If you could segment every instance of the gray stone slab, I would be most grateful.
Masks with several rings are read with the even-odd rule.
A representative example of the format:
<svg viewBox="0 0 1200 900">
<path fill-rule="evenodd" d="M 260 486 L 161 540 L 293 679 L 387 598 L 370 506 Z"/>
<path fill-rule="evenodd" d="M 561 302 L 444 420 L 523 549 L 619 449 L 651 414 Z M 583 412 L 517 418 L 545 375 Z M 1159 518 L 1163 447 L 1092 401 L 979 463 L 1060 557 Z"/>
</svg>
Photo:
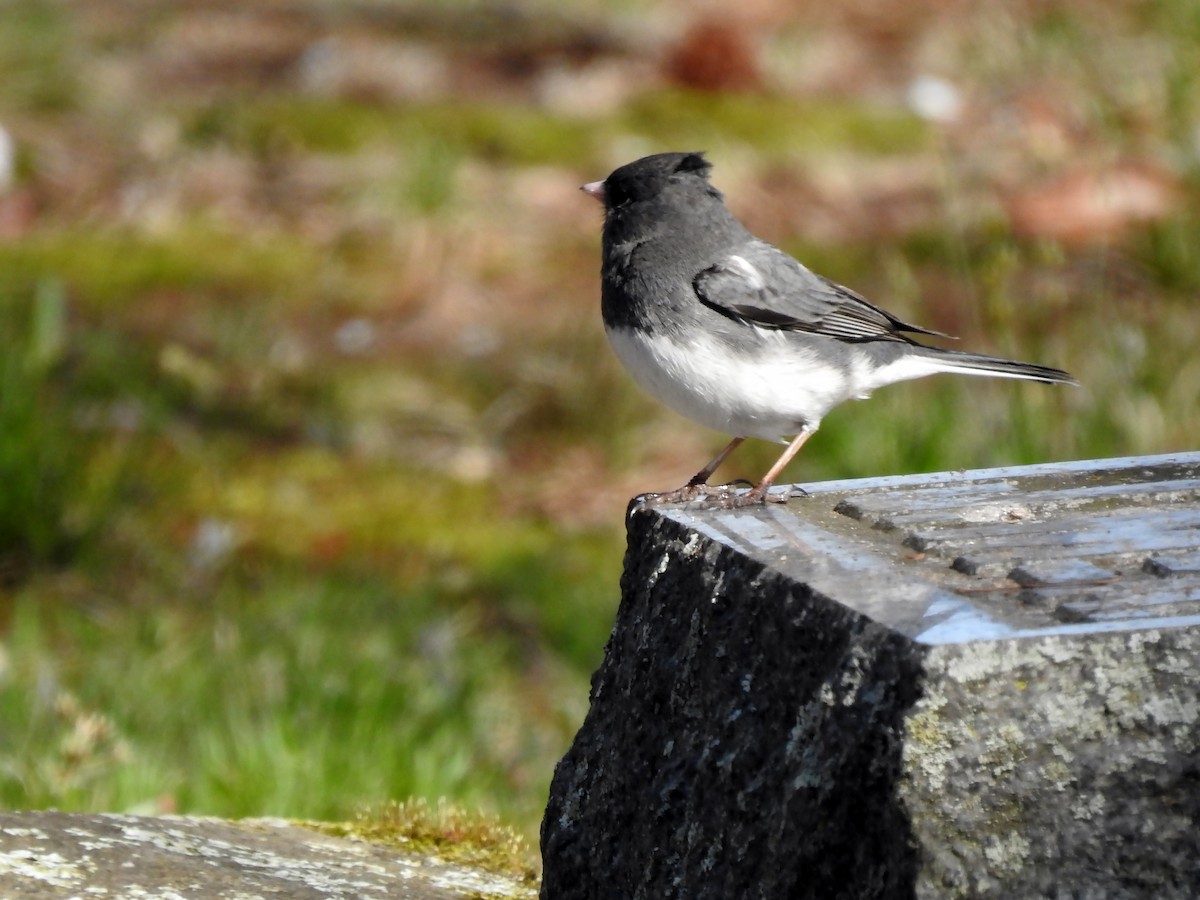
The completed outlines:
<svg viewBox="0 0 1200 900">
<path fill-rule="evenodd" d="M 588 718 L 556 774 L 543 826 L 544 897 L 922 897 L 1194 898 L 1200 895 L 1200 570 L 1195 565 L 1200 527 L 1200 453 L 805 485 L 808 494 L 784 504 L 744 510 L 642 509 L 631 514 L 620 611 L 593 688 Z"/>
<path fill-rule="evenodd" d="M 252 900 L 278 898 L 435 900 L 529 897 L 534 893 L 528 886 L 506 877 L 421 854 L 326 835 L 279 820 L 249 820 L 233 822 L 209 818 L 71 814 L 53 811 L 0 812 L 0 897 L 27 900 L 74 900 L 91 897 L 208 900 Z"/>
</svg>

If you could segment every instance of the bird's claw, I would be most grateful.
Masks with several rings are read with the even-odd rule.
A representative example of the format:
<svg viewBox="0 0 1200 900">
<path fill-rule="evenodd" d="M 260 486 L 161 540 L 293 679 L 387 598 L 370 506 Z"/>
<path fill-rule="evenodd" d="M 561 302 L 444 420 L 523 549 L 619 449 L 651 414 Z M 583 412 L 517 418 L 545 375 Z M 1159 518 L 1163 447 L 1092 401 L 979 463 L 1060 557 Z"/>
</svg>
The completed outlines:
<svg viewBox="0 0 1200 900">
<path fill-rule="evenodd" d="M 689 484 L 674 490 L 658 493 L 650 493 L 641 495 L 642 502 L 647 505 L 663 505 L 681 503 L 686 503 L 699 500 L 706 501 L 711 498 L 720 498 L 730 495 L 734 489 L 731 485 L 712 486 L 705 484 Z"/>
<path fill-rule="evenodd" d="M 802 488 L 787 486 L 780 490 L 769 490 L 763 491 L 756 487 L 742 491 L 739 486 L 749 484 L 743 480 L 722 485 L 690 484 L 668 492 L 643 494 L 636 498 L 634 503 L 641 506 L 658 506 L 676 504 L 686 504 L 689 508 L 699 510 L 716 510 L 749 508 L 763 505 L 767 502 L 785 503 L 792 497 L 807 494 Z"/>
</svg>

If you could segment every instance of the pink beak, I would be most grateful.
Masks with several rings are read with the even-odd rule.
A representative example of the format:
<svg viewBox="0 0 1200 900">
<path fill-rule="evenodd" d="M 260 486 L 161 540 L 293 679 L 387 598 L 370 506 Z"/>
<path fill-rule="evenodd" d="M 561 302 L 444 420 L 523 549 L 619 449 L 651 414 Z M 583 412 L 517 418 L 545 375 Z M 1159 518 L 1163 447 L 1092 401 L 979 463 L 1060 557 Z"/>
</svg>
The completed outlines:
<svg viewBox="0 0 1200 900">
<path fill-rule="evenodd" d="M 582 185 L 580 189 L 600 202 L 603 203 L 605 199 L 605 184 L 603 180 Z"/>
</svg>

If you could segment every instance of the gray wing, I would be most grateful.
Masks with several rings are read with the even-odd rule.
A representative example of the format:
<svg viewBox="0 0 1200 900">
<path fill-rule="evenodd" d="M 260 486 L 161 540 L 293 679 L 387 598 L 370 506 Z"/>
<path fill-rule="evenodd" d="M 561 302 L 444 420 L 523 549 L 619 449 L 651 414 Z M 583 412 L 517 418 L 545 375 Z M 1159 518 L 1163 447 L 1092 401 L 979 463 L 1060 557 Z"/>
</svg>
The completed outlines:
<svg viewBox="0 0 1200 900">
<path fill-rule="evenodd" d="M 909 341 L 904 332 L 944 336 L 938 332 L 905 323 L 851 290 L 814 273 L 783 252 L 765 242 L 755 241 L 695 276 L 692 285 L 701 303 L 734 320 L 767 328 L 820 334 L 848 341 L 892 340 Z"/>
</svg>

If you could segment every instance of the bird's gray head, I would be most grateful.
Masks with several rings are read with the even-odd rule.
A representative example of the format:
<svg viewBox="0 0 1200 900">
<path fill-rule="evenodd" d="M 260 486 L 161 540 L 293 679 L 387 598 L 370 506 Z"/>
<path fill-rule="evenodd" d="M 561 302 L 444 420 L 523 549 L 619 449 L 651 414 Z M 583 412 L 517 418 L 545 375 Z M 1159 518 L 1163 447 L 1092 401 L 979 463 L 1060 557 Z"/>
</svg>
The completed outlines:
<svg viewBox="0 0 1200 900">
<path fill-rule="evenodd" d="M 605 204 L 606 210 L 613 211 L 631 203 L 656 199 L 674 186 L 702 187 L 705 192 L 719 199 L 721 195 L 707 182 L 711 165 L 700 152 L 674 152 L 647 156 L 618 168 L 602 181 L 584 185 L 580 188 Z"/>
</svg>

